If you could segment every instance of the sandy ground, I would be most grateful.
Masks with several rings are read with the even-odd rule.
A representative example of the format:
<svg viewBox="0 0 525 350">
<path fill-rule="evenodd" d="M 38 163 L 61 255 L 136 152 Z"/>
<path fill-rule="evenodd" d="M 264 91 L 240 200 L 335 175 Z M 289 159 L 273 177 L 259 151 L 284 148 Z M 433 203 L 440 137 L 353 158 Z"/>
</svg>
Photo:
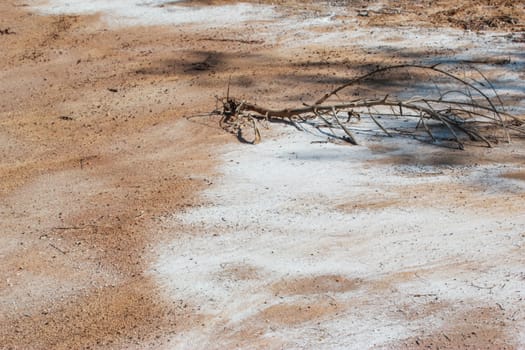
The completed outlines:
<svg viewBox="0 0 525 350">
<path fill-rule="evenodd" d="M 216 118 L 184 118 L 215 109 L 215 95 L 223 96 L 230 76 L 233 94 L 262 104 L 291 105 L 318 97 L 353 74 L 381 64 L 407 62 L 454 62 L 491 57 L 509 57 L 510 64 L 480 66 L 495 83 L 513 112 L 524 115 L 523 5 L 515 2 L 436 2 L 432 10 L 422 2 L 391 3 L 337 2 L 330 4 L 285 2 L 279 7 L 266 4 L 237 4 L 224 1 L 175 4 L 160 1 L 138 6 L 134 1 L 111 2 L 93 1 L 87 10 L 81 1 L 0 2 L 0 219 L 0 349 L 222 349 L 226 348 L 315 349 L 525 349 L 525 179 L 523 142 L 518 140 L 489 150 L 472 144 L 464 151 L 439 148 L 406 138 L 388 139 L 373 131 L 358 133 L 360 146 L 352 147 L 320 143 L 317 137 L 276 124 L 263 132 L 263 144 L 246 146 L 218 128 Z"/>
</svg>

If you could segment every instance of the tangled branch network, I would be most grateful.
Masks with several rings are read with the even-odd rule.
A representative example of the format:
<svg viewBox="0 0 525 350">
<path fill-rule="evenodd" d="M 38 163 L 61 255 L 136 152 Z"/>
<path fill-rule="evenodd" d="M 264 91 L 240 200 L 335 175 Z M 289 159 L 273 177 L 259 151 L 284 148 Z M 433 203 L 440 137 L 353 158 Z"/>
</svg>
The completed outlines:
<svg viewBox="0 0 525 350">
<path fill-rule="evenodd" d="M 241 141 L 254 144 L 261 141 L 260 127 L 272 122 L 290 124 L 303 131 L 315 130 L 329 141 L 359 144 L 355 134 L 367 132 L 380 133 L 387 137 L 402 136 L 412 137 L 430 143 L 463 149 L 466 142 L 481 142 L 490 147 L 501 141 L 510 141 L 512 137 L 525 137 L 525 123 L 523 119 L 506 112 L 501 98 L 494 86 L 478 69 L 470 68 L 475 74 L 460 76 L 437 65 L 430 66 L 418 65 L 396 65 L 377 69 L 351 79 L 326 94 L 311 104 L 303 104 L 298 108 L 275 109 L 269 108 L 229 96 L 229 89 L 226 97 L 219 99 L 222 105 L 220 110 L 214 112 L 220 116 L 220 127 L 238 137 Z M 363 119 L 368 119 L 373 128 L 363 129 Z M 385 88 L 390 89 L 389 94 L 380 95 Z M 414 90 L 418 91 L 420 95 L 410 94 Z M 422 91 L 426 96 L 420 96 Z"/>
</svg>

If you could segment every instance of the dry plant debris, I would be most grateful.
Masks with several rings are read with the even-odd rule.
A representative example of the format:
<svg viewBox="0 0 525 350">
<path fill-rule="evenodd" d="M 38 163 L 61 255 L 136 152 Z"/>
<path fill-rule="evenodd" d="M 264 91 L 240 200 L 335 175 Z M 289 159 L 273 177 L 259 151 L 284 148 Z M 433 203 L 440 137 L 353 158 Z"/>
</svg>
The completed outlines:
<svg viewBox="0 0 525 350">
<path fill-rule="evenodd" d="M 229 89 L 226 97 L 219 99 L 222 104 L 222 109 L 215 112 L 221 116 L 220 127 L 238 137 L 240 141 L 255 144 L 261 140 L 260 126 L 272 122 L 291 124 L 300 130 L 315 130 L 333 142 L 345 142 L 356 145 L 358 141 L 353 132 L 380 132 L 389 137 L 397 135 L 405 135 L 436 144 L 464 149 L 465 141 L 483 142 L 488 148 L 500 141 L 510 141 L 512 137 L 525 136 L 524 120 L 506 112 L 501 98 L 493 85 L 479 70 L 471 69 L 477 77 L 468 76 L 464 70 L 464 77 L 441 68 L 440 65 L 427 66 L 421 65 L 398 65 L 375 69 L 368 73 L 349 80 L 323 96 L 312 104 L 304 104 L 298 108 L 272 109 L 229 96 Z M 398 96 L 387 94 L 379 96 L 381 87 L 393 84 L 397 86 Z M 421 89 L 422 83 L 433 88 L 425 90 L 426 96 L 407 95 L 407 89 Z M 369 118 L 377 128 L 373 130 L 360 128 L 360 123 L 363 118 Z M 354 98 L 343 98 L 343 94 Z"/>
<path fill-rule="evenodd" d="M 516 1 L 484 1 L 463 3 L 458 6 L 442 10 L 434 14 L 431 20 L 435 23 L 448 23 L 452 26 L 467 30 L 474 30 L 474 31 L 503 29 L 508 30 L 523 30 L 523 7 L 519 5 Z"/>
<path fill-rule="evenodd" d="M 0 29 L 0 35 L 12 35 L 17 33 L 13 32 L 10 28 L 6 28 L 4 29 Z"/>
</svg>

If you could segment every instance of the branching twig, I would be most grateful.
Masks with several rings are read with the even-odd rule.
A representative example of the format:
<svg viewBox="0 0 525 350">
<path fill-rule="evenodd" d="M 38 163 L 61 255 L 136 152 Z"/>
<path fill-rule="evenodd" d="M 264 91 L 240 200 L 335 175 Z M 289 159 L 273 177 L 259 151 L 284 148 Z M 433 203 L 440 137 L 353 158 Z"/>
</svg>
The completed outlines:
<svg viewBox="0 0 525 350">
<path fill-rule="evenodd" d="M 501 100 L 494 86 L 482 73 L 477 70 L 484 82 L 478 86 L 488 85 L 495 98 L 502 107 L 498 109 L 489 94 L 467 80 L 434 66 L 412 65 L 400 65 L 377 69 L 352 79 L 328 93 L 311 105 L 303 103 L 299 108 L 272 109 L 234 98 L 229 96 L 229 82 L 227 97 L 222 100 L 223 107 L 219 124 L 223 129 L 235 134 L 244 141 L 255 144 L 259 142 L 261 137 L 257 124 L 260 119 L 269 122 L 280 122 L 293 125 L 298 129 L 300 124 L 310 125 L 318 129 L 328 128 L 334 138 L 344 140 L 356 146 L 357 142 L 351 130 L 351 117 L 364 115 L 369 117 L 387 136 L 392 137 L 388 124 L 379 123 L 378 117 L 386 118 L 387 122 L 401 116 L 406 120 L 418 121 L 415 130 L 411 132 L 404 130 L 401 134 L 419 135 L 417 131 L 420 124 L 433 143 L 452 139 L 459 149 L 463 149 L 462 136 L 467 136 L 473 141 L 482 141 L 489 147 L 493 146 L 489 139 L 496 137 L 483 135 L 481 131 L 498 130 L 502 132 L 506 140 L 510 140 L 510 133 L 525 136 L 524 121 L 504 111 Z M 383 99 L 371 98 L 363 98 L 344 101 L 338 94 L 351 86 L 363 83 L 381 73 L 386 74 L 401 69 L 423 70 L 428 73 L 440 76 L 446 80 L 446 88 L 440 88 L 434 79 L 429 78 L 436 88 L 438 96 L 413 96 L 407 99 L 386 95 Z M 242 135 L 245 127 L 253 129 L 254 141 L 246 141 Z M 450 137 L 440 136 L 431 129 L 437 126 L 447 129 Z M 347 113 L 348 117 L 346 121 L 341 121 L 337 114 L 342 112 Z M 330 104 L 326 101 L 337 95 L 337 103 Z M 386 109 L 391 112 L 381 113 L 380 109 Z M 398 130 L 398 126 L 394 127 L 390 126 L 390 130 Z"/>
</svg>

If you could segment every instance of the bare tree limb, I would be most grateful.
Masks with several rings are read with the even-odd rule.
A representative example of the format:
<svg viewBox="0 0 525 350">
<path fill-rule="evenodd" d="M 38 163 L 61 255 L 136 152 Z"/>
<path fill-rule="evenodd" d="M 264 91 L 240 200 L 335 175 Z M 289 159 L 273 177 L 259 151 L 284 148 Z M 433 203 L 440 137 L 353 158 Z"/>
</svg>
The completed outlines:
<svg viewBox="0 0 525 350">
<path fill-rule="evenodd" d="M 501 131 L 505 140 L 509 141 L 511 135 L 525 137 L 524 120 L 510 114 L 503 109 L 502 101 L 493 84 L 480 72 L 476 70 L 483 80 L 480 86 L 488 85 L 502 109 L 498 109 L 490 96 L 475 84 L 437 67 L 438 65 L 431 66 L 415 65 L 398 65 L 378 69 L 352 79 L 329 92 L 311 105 L 303 103 L 298 108 L 274 109 L 268 108 L 229 96 L 229 83 L 227 97 L 222 100 L 223 106 L 219 123 L 220 127 L 241 137 L 243 128 L 252 128 L 255 140 L 246 142 L 254 144 L 260 142 L 261 136 L 257 124 L 259 120 L 267 122 L 282 122 L 293 125 L 299 130 L 304 130 L 305 124 L 319 129 L 328 128 L 333 137 L 356 145 L 357 141 L 352 132 L 352 116 L 357 116 L 360 122 L 362 115 L 367 116 L 389 137 L 393 136 L 388 126 L 399 117 L 408 120 L 412 119 L 418 123 L 413 131 L 395 132 L 399 134 L 422 135 L 417 131 L 420 124 L 433 142 L 452 140 L 461 150 L 465 146 L 461 136 L 466 135 L 473 141 L 482 141 L 489 147 L 493 147 L 489 139 L 493 139 L 497 133 L 491 136 L 485 136 L 482 132 Z M 362 98 L 346 101 L 338 94 L 351 86 L 363 83 L 377 75 L 391 73 L 401 69 L 422 70 L 430 74 L 424 74 L 435 87 L 438 96 L 413 96 L 407 99 L 387 95 L 383 98 Z M 450 135 L 447 139 L 431 130 L 437 126 L 444 127 Z M 341 121 L 337 114 L 344 112 L 349 116 L 345 121 Z M 339 101 L 331 104 L 326 102 L 335 95 Z M 381 116 L 388 122 L 384 125 L 377 120 Z M 433 79 L 431 74 L 442 76 L 437 80 Z M 390 126 L 393 131 L 400 128 Z M 444 80 L 442 87 L 437 84 Z M 380 112 L 386 108 L 387 112 Z"/>
</svg>

